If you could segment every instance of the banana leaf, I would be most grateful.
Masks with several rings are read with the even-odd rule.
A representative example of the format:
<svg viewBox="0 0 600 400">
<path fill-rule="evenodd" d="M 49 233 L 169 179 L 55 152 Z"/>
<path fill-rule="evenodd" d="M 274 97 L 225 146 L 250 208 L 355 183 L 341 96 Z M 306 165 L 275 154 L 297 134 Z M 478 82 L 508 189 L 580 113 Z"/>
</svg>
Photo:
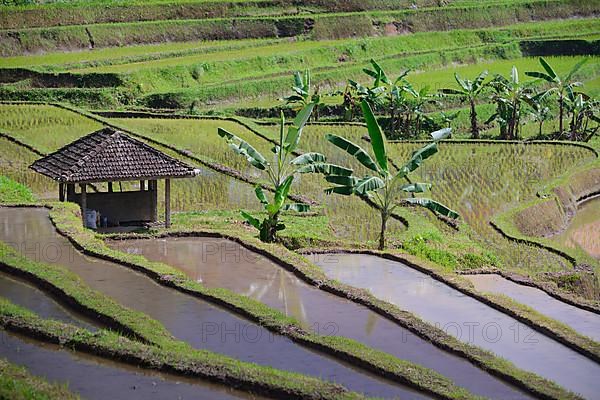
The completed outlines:
<svg viewBox="0 0 600 400">
<path fill-rule="evenodd" d="M 433 200 L 425 198 L 408 198 L 404 200 L 404 201 L 410 204 L 418 205 L 440 214 L 450 218 L 456 219 L 460 217 L 458 213 L 450 209 L 444 205 Z"/>
<path fill-rule="evenodd" d="M 326 175 L 337 175 L 348 176 L 353 174 L 353 170 L 333 164 L 325 163 L 315 163 L 313 164 L 309 164 L 300 168 L 295 172 L 302 173 L 320 173 Z"/>
<path fill-rule="evenodd" d="M 362 100 L 361 105 L 371 141 L 372 148 L 378 163 L 381 169 L 386 172 L 388 171 L 388 160 L 385 145 L 385 138 L 369 104 L 366 100 Z"/>
<path fill-rule="evenodd" d="M 262 154 L 259 152 L 252 146 L 248 143 L 242 139 L 230 133 L 224 129 L 218 127 L 218 135 L 226 139 L 230 147 L 238 154 L 245 156 L 250 164 L 261 170 L 265 170 L 269 164 Z"/>
<path fill-rule="evenodd" d="M 379 172 L 379 168 L 375 162 L 368 153 L 359 146 L 340 136 L 332 134 L 326 134 L 326 139 L 333 144 L 341 149 L 354 156 L 361 164 L 370 169 L 376 172 Z"/>
<path fill-rule="evenodd" d="M 305 153 L 297 157 L 290 162 L 293 165 L 299 165 L 299 166 L 317 163 L 323 163 L 326 161 L 326 157 L 323 154 L 314 152 L 308 152 L 310 153 Z"/>
</svg>

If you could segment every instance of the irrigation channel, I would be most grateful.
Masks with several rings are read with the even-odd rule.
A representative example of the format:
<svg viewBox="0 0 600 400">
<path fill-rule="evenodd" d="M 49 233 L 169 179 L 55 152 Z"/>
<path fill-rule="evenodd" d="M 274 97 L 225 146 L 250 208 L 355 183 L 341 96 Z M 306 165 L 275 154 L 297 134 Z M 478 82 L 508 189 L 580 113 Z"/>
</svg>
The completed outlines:
<svg viewBox="0 0 600 400">
<path fill-rule="evenodd" d="M 545 292 L 537 288 L 524 285 L 513 282 L 496 274 L 479 274 L 477 275 L 466 275 L 465 277 L 470 280 L 478 291 L 502 294 L 530 307 L 547 316 L 567 324 L 575 330 L 584 335 L 588 336 L 597 341 L 600 341 L 600 315 L 571 305 L 561 301 L 549 295 Z"/>
<path fill-rule="evenodd" d="M 161 239 L 110 241 L 109 245 L 115 249 L 141 255 L 150 260 L 163 262 L 183 271 L 191 278 L 209 287 L 221 287 L 253 298 L 298 319 L 306 329 L 311 329 L 321 334 L 332 334 L 352 338 L 369 346 L 428 367 L 452 379 L 455 383 L 483 396 L 500 399 L 527 398 L 525 394 L 481 370 L 465 360 L 442 350 L 365 307 L 321 290 L 306 283 L 282 267 L 234 242 L 222 239 L 195 237 L 177 238 L 172 237 Z"/>
<path fill-rule="evenodd" d="M 429 323 L 437 325 L 450 334 L 462 341 L 474 344 L 490 351 L 514 363 L 517 367 L 534 372 L 590 399 L 597 398 L 600 391 L 600 365 L 562 344 L 530 328 L 511 317 L 433 278 L 402 263 L 371 255 L 340 253 L 342 254 L 314 254 L 309 257 L 317 265 L 331 278 L 356 287 L 367 289 L 377 297 L 394 304 L 419 316 Z"/>
<path fill-rule="evenodd" d="M 403 385 L 376 376 L 299 345 L 284 336 L 276 335 L 261 327 L 207 302 L 156 283 L 150 278 L 121 265 L 86 256 L 77 251 L 68 240 L 56 232 L 49 219 L 47 210 L 38 208 L 0 208 L 0 240 L 14 246 L 27 256 L 42 262 L 61 265 L 79 275 L 88 286 L 107 295 L 123 305 L 144 313 L 163 323 L 176 338 L 187 342 L 194 347 L 221 353 L 240 360 L 313 376 L 338 383 L 351 390 L 374 396 L 389 398 L 422 399 L 429 397 Z"/>
<path fill-rule="evenodd" d="M 0 329 L 0 355 L 15 364 L 26 367 L 32 374 L 43 377 L 48 380 L 68 385 L 71 390 L 87 399 L 96 399 L 119 398 L 125 394 L 130 399 L 196 398 L 198 396 L 214 399 L 248 399 L 257 397 L 197 379 L 185 378 L 148 370 L 139 369 L 131 366 L 52 345 L 31 340 L 14 333 Z M 71 312 L 45 293 L 25 282 L 4 273 L 0 273 L 0 296 L 37 314 L 43 318 L 56 320 L 94 331 L 100 326 L 85 317 Z"/>
</svg>

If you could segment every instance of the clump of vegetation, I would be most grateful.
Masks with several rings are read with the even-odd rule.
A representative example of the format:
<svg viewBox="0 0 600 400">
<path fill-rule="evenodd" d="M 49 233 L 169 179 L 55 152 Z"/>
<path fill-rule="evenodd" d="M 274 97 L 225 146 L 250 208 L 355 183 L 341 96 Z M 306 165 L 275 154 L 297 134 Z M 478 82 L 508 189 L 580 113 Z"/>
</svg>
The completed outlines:
<svg viewBox="0 0 600 400">
<path fill-rule="evenodd" d="M 4 176 L 0 176 L 0 203 L 31 203 L 35 202 L 35 198 L 29 188 Z"/>
</svg>

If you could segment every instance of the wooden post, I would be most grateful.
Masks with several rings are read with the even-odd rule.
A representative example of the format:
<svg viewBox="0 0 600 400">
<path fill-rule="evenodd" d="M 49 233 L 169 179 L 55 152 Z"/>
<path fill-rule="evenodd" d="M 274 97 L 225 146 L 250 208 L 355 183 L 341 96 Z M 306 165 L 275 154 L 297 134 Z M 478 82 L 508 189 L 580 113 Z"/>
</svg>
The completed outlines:
<svg viewBox="0 0 600 400">
<path fill-rule="evenodd" d="M 144 191 L 145 189 L 145 182 L 144 180 L 140 180 L 139 185 L 140 191 Z"/>
<path fill-rule="evenodd" d="M 63 182 L 59 183 L 59 200 L 60 202 L 64 202 L 65 200 L 65 186 Z"/>
<path fill-rule="evenodd" d="M 151 210 L 152 222 L 156 222 L 158 218 L 157 213 L 157 182 L 156 180 L 152 180 L 150 181 L 149 182 L 149 187 L 151 198 Z"/>
<path fill-rule="evenodd" d="M 165 228 L 170 228 L 171 223 L 170 218 L 170 179 L 165 179 Z"/>
<path fill-rule="evenodd" d="M 82 218 L 84 226 L 85 227 L 86 226 L 85 221 L 85 214 L 87 207 L 86 184 L 80 184 L 81 192 L 81 202 L 80 204 L 82 212 Z"/>
<path fill-rule="evenodd" d="M 108 182 L 108 191 L 109 193 L 113 193 L 113 184 L 112 182 Z"/>
<path fill-rule="evenodd" d="M 74 201 L 75 197 L 75 185 L 73 184 L 67 184 L 67 201 Z"/>
</svg>

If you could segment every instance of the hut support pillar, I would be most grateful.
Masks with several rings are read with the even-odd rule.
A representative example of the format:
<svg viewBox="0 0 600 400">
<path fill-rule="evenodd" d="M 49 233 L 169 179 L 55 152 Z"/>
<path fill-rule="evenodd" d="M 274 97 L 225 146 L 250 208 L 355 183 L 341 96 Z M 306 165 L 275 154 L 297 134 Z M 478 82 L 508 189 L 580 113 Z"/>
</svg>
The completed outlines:
<svg viewBox="0 0 600 400">
<path fill-rule="evenodd" d="M 87 201 L 86 184 L 80 184 L 81 192 L 81 204 L 80 204 L 82 212 L 82 218 L 84 226 L 85 227 L 86 226 L 85 221 L 85 214 L 87 207 Z"/>
<path fill-rule="evenodd" d="M 170 215 L 170 182 L 171 184 L 170 179 L 165 179 L 165 228 L 170 228 L 171 224 Z"/>
<path fill-rule="evenodd" d="M 157 205 L 157 196 L 158 192 L 157 187 L 157 181 L 155 180 L 150 180 L 149 182 L 149 186 L 148 188 L 151 194 L 151 209 L 152 221 L 155 222 L 158 220 Z"/>
<path fill-rule="evenodd" d="M 59 182 L 59 200 L 60 202 L 64 202 L 65 200 L 65 184 L 61 182 L 60 184 Z"/>
</svg>

